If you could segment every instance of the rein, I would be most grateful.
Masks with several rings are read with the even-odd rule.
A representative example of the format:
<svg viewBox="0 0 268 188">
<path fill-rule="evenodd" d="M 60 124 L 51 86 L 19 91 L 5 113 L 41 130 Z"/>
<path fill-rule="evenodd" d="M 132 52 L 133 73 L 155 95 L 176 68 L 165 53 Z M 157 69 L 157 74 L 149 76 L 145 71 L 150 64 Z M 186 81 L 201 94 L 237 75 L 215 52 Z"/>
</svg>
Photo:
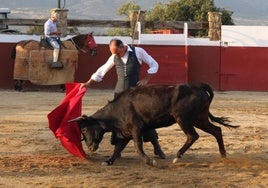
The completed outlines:
<svg viewBox="0 0 268 188">
<path fill-rule="evenodd" d="M 71 41 L 79 51 L 81 51 L 86 54 L 88 51 L 86 51 L 78 46 L 74 41 L 73 38 L 70 39 Z"/>
</svg>

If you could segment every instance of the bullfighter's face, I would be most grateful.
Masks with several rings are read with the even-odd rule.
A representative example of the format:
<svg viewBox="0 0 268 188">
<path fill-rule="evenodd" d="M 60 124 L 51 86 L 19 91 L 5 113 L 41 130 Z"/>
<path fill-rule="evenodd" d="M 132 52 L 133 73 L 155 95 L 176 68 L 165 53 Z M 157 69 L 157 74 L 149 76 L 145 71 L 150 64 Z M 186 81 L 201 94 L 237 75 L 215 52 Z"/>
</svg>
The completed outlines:
<svg viewBox="0 0 268 188">
<path fill-rule="evenodd" d="M 123 45 L 117 46 L 115 41 L 114 41 L 112 42 L 111 42 L 109 46 L 110 50 L 111 53 L 114 54 L 119 57 L 123 57 L 126 51 L 126 46 Z"/>
</svg>

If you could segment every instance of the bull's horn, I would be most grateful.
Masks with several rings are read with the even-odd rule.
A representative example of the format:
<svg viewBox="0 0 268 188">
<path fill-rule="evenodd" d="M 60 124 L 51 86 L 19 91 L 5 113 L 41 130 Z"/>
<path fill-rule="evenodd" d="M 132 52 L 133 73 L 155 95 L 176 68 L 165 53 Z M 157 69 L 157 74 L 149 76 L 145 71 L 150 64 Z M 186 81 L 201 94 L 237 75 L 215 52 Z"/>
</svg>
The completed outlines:
<svg viewBox="0 0 268 188">
<path fill-rule="evenodd" d="M 69 120 L 68 123 L 74 122 L 78 122 L 79 121 L 87 118 L 87 116 L 85 115 L 81 115 L 83 116 L 80 116 L 76 118 Z"/>
</svg>

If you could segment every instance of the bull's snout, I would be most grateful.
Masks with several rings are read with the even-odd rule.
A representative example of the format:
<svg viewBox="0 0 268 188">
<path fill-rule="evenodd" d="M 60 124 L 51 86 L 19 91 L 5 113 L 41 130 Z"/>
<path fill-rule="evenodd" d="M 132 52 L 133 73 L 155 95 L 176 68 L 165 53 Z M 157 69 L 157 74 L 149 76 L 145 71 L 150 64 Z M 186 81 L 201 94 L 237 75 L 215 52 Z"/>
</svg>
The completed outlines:
<svg viewBox="0 0 268 188">
<path fill-rule="evenodd" d="M 94 144 L 92 145 L 87 145 L 90 152 L 94 152 L 98 149 L 98 145 Z"/>
</svg>

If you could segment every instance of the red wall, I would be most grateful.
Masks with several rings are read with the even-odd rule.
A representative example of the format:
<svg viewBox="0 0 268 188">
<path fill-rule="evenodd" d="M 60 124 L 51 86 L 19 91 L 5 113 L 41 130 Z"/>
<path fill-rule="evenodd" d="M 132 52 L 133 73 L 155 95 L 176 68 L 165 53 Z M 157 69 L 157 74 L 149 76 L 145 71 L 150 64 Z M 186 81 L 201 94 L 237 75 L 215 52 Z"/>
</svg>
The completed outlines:
<svg viewBox="0 0 268 188">
<path fill-rule="evenodd" d="M 213 89 L 218 90 L 220 89 L 219 77 L 220 67 L 220 47 L 210 46 L 211 47 L 205 46 L 189 46 L 188 49 L 188 81 L 191 82 L 205 82 L 210 84 L 213 88 Z"/>
<path fill-rule="evenodd" d="M 174 46 L 166 46 L 144 45 L 139 47 L 143 47 L 159 64 L 159 70 L 157 74 L 151 79 L 150 83 L 155 84 L 175 84 L 182 83 L 187 81 L 187 72 L 185 64 L 186 58 L 184 50 L 184 47 Z M 76 75 L 76 82 L 84 82 L 88 80 L 92 73 L 94 73 L 100 66 L 106 62 L 110 55 L 110 51 L 109 50 L 108 45 L 98 45 L 98 55 L 94 57 L 90 57 L 82 53 L 79 54 L 79 62 L 78 69 Z M 105 76 L 102 82 L 96 83 L 92 86 L 95 88 L 114 88 L 117 79 L 114 67 L 105 75 Z M 144 63 L 142 67 L 141 75 L 140 78 L 144 77 L 147 72 L 148 66 Z"/>
<path fill-rule="evenodd" d="M 160 66 L 158 74 L 153 77 L 150 83 L 157 84 L 175 84 L 187 82 L 207 82 L 216 90 L 266 91 L 268 91 L 268 78 L 267 74 L 268 66 L 268 48 L 260 47 L 227 47 L 227 48 L 215 46 L 190 46 L 186 48 L 184 46 L 142 45 L 143 48 L 158 61 Z M 108 45 L 98 45 L 98 56 L 92 57 L 82 53 L 79 54 L 79 63 L 75 81 L 78 82 L 86 82 L 92 74 L 104 63 L 110 55 Z M 1 61 L 0 66 L 0 89 L 13 89 L 13 73 L 14 61 L 10 58 L 14 43 L 0 43 L 0 57 Z M 116 80 L 115 70 L 113 68 L 105 77 L 102 82 L 94 84 L 92 87 L 97 88 L 114 88 Z M 142 77 L 146 73 L 147 67 L 145 64 L 142 69 Z M 39 86 L 28 83 L 27 87 L 49 87 L 47 86 Z"/>
<path fill-rule="evenodd" d="M 0 88 L 6 89 L 11 88 L 13 88 L 13 67 L 14 61 L 15 60 L 11 59 L 11 53 L 14 46 L 14 44 L 12 43 L 0 43 Z"/>
<path fill-rule="evenodd" d="M 222 47 L 221 52 L 221 74 L 220 78 L 221 84 L 221 90 L 238 90 L 261 91 L 268 91 L 268 77 L 267 73 L 268 69 L 268 48 L 260 47 L 228 47 L 226 48 Z"/>
<path fill-rule="evenodd" d="M 187 82 L 187 72 L 185 48 L 184 46 L 166 46 L 146 45 L 142 45 L 144 46 L 139 46 L 146 50 L 159 64 L 159 70 L 157 74 L 152 78 L 151 83 L 162 84 L 174 84 L 183 83 Z M 143 66 L 143 73 L 141 77 L 146 73 L 147 67 Z"/>
<path fill-rule="evenodd" d="M 217 90 L 229 90 L 252 91 L 268 91 L 268 78 L 267 74 L 268 66 L 268 48 L 262 47 L 229 47 L 207 46 L 190 46 L 188 50 L 188 64 L 189 68 L 188 79 L 189 82 L 206 82 L 212 85 L 213 88 Z"/>
<path fill-rule="evenodd" d="M 185 64 L 186 63 L 185 48 L 182 46 L 164 46 L 148 45 L 144 45 L 139 47 L 143 47 L 159 64 L 159 71 L 152 79 L 149 83 L 156 84 L 175 84 L 182 83 L 187 81 L 187 70 Z M 98 55 L 93 57 L 85 54 L 79 51 L 79 60 L 78 67 L 75 78 L 75 82 L 83 82 L 87 81 L 94 72 L 103 64 L 104 64 L 110 55 L 108 45 L 98 45 Z M 0 83 L 0 88 L 13 89 L 13 74 L 14 60 L 11 59 L 10 55 L 14 44 L 0 43 L 0 51 L 1 65 L 0 74 L 1 78 Z M 114 67 L 105 76 L 102 82 L 92 84 L 92 88 L 107 88 L 109 89 L 114 88 L 117 79 Z M 148 68 L 147 64 L 143 64 L 141 74 L 141 78 L 145 75 Z M 40 86 L 34 85 L 29 82 L 27 82 L 24 87 L 49 87 L 47 86 Z"/>
</svg>

